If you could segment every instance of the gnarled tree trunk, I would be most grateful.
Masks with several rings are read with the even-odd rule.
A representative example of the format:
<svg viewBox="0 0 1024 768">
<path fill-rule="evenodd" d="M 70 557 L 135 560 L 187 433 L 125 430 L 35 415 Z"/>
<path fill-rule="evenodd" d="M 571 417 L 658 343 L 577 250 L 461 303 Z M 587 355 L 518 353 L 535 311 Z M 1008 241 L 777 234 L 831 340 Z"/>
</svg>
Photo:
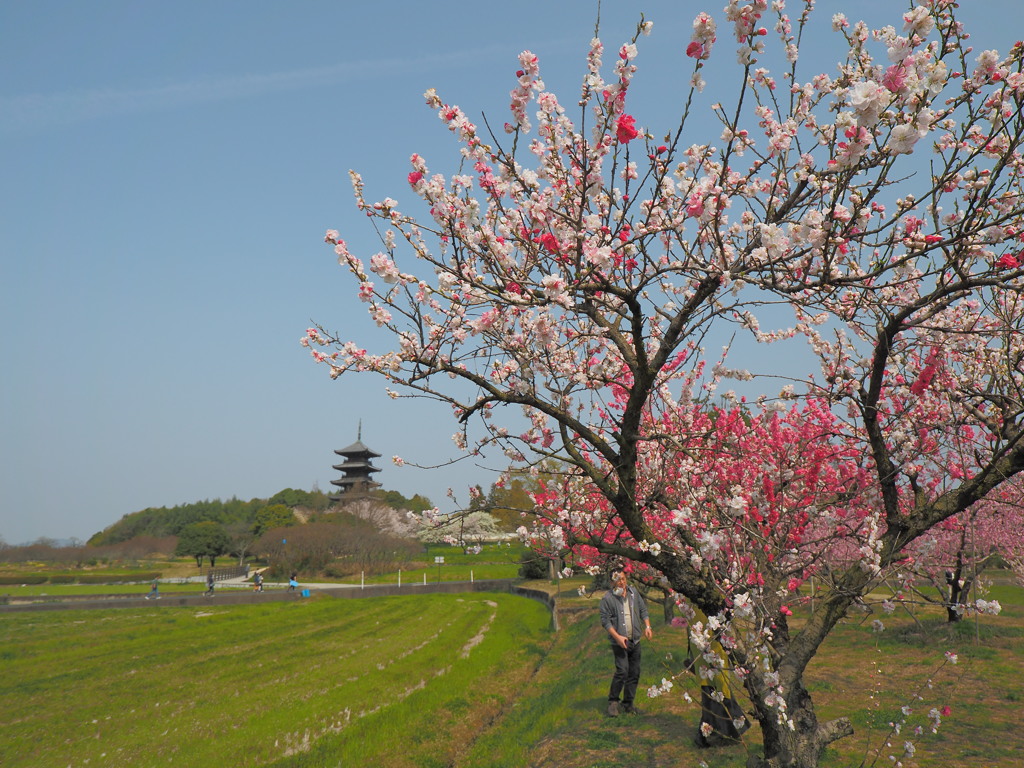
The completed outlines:
<svg viewBox="0 0 1024 768">
<path fill-rule="evenodd" d="M 822 754 L 828 745 L 839 739 L 853 734 L 853 726 L 847 717 L 823 722 L 818 721 L 810 695 L 803 685 L 797 682 L 786 698 L 788 713 L 792 723 L 780 722 L 778 710 L 768 708 L 758 699 L 754 699 L 754 712 L 762 730 L 763 756 L 752 756 L 748 761 L 748 768 L 817 768 Z"/>
</svg>

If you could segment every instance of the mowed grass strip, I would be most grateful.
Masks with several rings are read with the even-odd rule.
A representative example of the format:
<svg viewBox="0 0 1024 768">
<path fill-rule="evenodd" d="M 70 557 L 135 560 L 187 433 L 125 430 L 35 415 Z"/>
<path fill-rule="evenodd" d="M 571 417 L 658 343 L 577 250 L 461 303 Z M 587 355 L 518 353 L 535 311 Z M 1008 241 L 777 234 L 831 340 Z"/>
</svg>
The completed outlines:
<svg viewBox="0 0 1024 768">
<path fill-rule="evenodd" d="M 466 698 L 466 681 L 475 678 L 481 670 L 516 664 L 516 648 L 499 638 L 515 630 L 520 640 L 539 649 L 548 639 L 549 616 L 542 605 L 509 595 L 466 595 L 435 595 L 357 600 L 321 598 L 293 603 L 246 606 L 126 609 L 7 615 L 0 624 L 0 656 L 5 670 L 0 683 L 0 712 L 4 712 L 4 737 L 0 745 L 0 764 L 7 766 L 52 766 L 263 765 L 313 749 L 317 741 L 372 722 L 389 723 L 392 709 L 420 690 L 443 696 L 452 686 Z M 467 707 L 475 706 L 469 691 Z"/>
<path fill-rule="evenodd" d="M 321 768 L 325 766 L 381 765 L 390 768 L 437 768 L 461 765 L 485 765 L 467 760 L 475 741 L 537 694 L 537 671 L 545 666 L 551 642 L 558 642 L 547 630 L 551 620 L 543 606 L 525 600 L 510 610 L 503 604 L 497 607 L 493 623 L 468 641 L 453 644 L 450 655 L 451 663 L 437 681 L 411 682 L 407 696 L 387 709 L 386 716 L 359 718 L 333 736 L 318 740 L 310 749 L 273 763 L 271 768 Z M 468 652 L 472 663 L 456 663 Z"/>
</svg>

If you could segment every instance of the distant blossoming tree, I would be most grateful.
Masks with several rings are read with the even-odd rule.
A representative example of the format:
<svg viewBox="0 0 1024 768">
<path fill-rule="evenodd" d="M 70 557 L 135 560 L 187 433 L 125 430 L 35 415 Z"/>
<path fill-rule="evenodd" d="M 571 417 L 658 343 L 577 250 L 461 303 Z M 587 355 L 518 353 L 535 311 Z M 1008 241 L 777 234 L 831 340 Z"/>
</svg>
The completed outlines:
<svg viewBox="0 0 1024 768">
<path fill-rule="evenodd" d="M 912 558 L 909 570 L 922 578 L 923 584 L 935 591 L 917 590 L 916 594 L 927 599 L 937 593 L 945 607 L 949 622 L 961 621 L 971 608 L 969 598 L 985 571 L 994 564 L 1016 566 L 1024 561 L 1024 489 L 1018 476 L 970 508 L 936 525 L 909 548 Z"/>
<path fill-rule="evenodd" d="M 1024 469 L 1024 285 L 1022 168 L 1024 49 L 971 51 L 950 0 L 926 0 L 880 30 L 834 16 L 833 39 L 845 54 L 834 74 L 802 73 L 799 44 L 811 21 L 810 1 L 791 19 L 782 0 L 729 0 L 722 14 L 699 13 L 685 55 L 693 70 L 679 125 L 655 137 L 629 100 L 640 36 L 652 30 L 645 20 L 606 73 L 602 41 L 591 41 L 575 119 L 542 80 L 536 55 L 521 53 L 504 136 L 484 131 L 431 88 L 425 99 L 461 143 L 461 171 L 446 178 L 414 154 L 407 184 L 429 213 L 415 220 L 391 198 L 371 203 L 353 172 L 357 206 L 377 226 L 383 248 L 364 262 L 333 229 L 326 238 L 358 283 L 358 295 L 393 346 L 377 354 L 318 325 L 302 341 L 332 375 L 374 371 L 399 391 L 449 403 L 460 424 L 454 443 L 471 455 L 498 449 L 520 466 L 564 468 L 538 497 L 538 534 L 572 552 L 624 559 L 655 574 L 708 619 L 690 628 L 695 643 L 725 650 L 711 655 L 741 679 L 762 731 L 764 767 L 815 767 L 826 745 L 853 732 L 847 718 L 819 722 L 803 676 L 818 647 L 847 612 L 936 525 L 963 513 Z M 705 65 L 719 53 L 719 20 L 737 46 L 736 103 L 711 107 L 722 128 L 704 142 L 692 142 Z M 777 348 L 780 364 L 768 379 L 704 350 L 742 336 Z M 789 599 L 810 576 L 821 577 L 814 613 L 798 631 L 788 626 Z M 710 399 L 731 378 L 752 391 L 748 404 L 727 392 L 720 406 Z"/>
</svg>

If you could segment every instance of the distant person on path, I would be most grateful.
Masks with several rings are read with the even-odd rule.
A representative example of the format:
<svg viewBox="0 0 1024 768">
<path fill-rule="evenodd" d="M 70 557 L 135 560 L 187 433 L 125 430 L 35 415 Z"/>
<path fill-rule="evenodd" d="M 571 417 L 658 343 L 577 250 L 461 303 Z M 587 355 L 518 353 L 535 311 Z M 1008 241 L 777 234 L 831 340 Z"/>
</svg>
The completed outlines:
<svg viewBox="0 0 1024 768">
<path fill-rule="evenodd" d="M 214 594 L 215 586 L 215 580 L 212 571 L 207 574 L 206 581 L 207 591 L 203 594 L 206 596 L 210 596 Z"/>
<path fill-rule="evenodd" d="M 149 592 L 146 596 L 146 599 L 159 599 L 158 579 L 154 579 L 151 583 L 151 588 Z"/>
<path fill-rule="evenodd" d="M 289 584 L 288 591 L 294 591 L 298 588 L 297 575 L 298 574 L 292 573 L 289 580 Z"/>
<path fill-rule="evenodd" d="M 641 638 L 652 639 L 652 634 L 646 602 L 633 587 L 629 586 L 625 572 L 616 569 L 611 575 L 611 588 L 602 598 L 599 608 L 601 625 L 609 634 L 615 667 L 609 692 L 607 714 L 612 717 L 618 716 L 621 712 L 639 714 L 634 704 L 641 668 Z"/>
<path fill-rule="evenodd" d="M 259 592 L 263 592 L 263 579 L 262 572 L 257 572 L 254 577 L 254 591 Z"/>
</svg>

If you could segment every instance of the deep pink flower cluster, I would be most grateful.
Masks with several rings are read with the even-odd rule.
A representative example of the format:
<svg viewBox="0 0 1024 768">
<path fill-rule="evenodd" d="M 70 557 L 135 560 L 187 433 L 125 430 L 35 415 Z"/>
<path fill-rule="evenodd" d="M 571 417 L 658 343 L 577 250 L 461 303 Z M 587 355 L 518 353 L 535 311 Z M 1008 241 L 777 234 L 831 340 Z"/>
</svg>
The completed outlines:
<svg viewBox="0 0 1024 768">
<path fill-rule="evenodd" d="M 639 132 L 635 125 L 635 119 L 632 115 L 626 114 L 622 114 L 618 119 L 616 125 L 616 136 L 620 144 L 626 144 L 639 136 Z"/>
<path fill-rule="evenodd" d="M 1002 255 L 996 262 L 997 266 L 1004 269 L 1016 269 L 1022 265 L 1021 257 L 1023 252 L 1015 254 L 1007 253 Z"/>
</svg>

